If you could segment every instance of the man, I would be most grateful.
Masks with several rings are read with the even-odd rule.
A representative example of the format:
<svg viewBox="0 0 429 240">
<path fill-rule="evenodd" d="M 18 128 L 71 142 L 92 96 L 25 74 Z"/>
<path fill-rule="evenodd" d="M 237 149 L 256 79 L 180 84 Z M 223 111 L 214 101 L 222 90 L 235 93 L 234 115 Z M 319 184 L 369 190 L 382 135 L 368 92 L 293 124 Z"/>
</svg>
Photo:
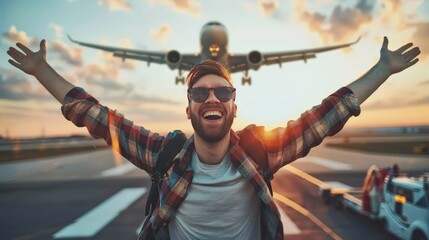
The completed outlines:
<svg viewBox="0 0 429 240">
<path fill-rule="evenodd" d="M 254 162 L 243 150 L 239 144 L 240 138 L 230 129 L 237 110 L 235 103 L 235 90 L 232 86 L 229 74 L 222 65 L 212 61 L 206 61 L 194 67 L 188 75 L 188 97 L 189 103 L 186 112 L 195 132 L 184 145 L 169 172 L 169 178 L 163 180 L 160 193 L 160 205 L 153 213 L 138 239 L 283 239 L 283 230 L 278 210 L 263 179 L 255 167 Z M 311 148 L 320 144 L 324 137 L 337 133 L 352 115 L 357 116 L 360 112 L 359 104 L 363 103 L 390 75 L 401 71 L 415 64 L 420 51 L 417 47 L 408 50 L 413 44 L 407 44 L 395 51 L 388 51 L 388 40 L 385 36 L 382 46 L 380 59 L 365 75 L 329 96 L 319 105 L 303 113 L 299 119 L 288 123 L 286 128 L 276 128 L 268 133 L 252 124 L 241 131 L 256 136 L 263 144 L 268 157 L 268 165 L 272 173 L 296 159 L 305 156 Z M 23 52 L 11 47 L 7 53 L 14 59 L 9 61 L 12 65 L 33 76 L 63 105 L 62 110 L 65 117 L 79 127 L 86 126 L 93 137 L 102 138 L 117 151 L 138 167 L 151 174 L 159 153 L 168 142 L 169 136 L 164 137 L 136 125 L 119 114 L 99 104 L 97 100 L 82 89 L 74 86 L 59 75 L 46 61 L 46 50 L 45 41 L 41 40 L 39 52 L 33 52 L 20 43 L 16 44 Z"/>
</svg>

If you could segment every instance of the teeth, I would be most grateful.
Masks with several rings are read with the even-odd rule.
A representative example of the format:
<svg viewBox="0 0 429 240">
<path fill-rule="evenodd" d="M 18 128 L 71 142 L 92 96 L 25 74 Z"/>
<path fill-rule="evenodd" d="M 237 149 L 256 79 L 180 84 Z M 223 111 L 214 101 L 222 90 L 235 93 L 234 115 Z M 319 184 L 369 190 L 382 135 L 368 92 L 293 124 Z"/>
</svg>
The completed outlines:
<svg viewBox="0 0 429 240">
<path fill-rule="evenodd" d="M 204 113 L 203 117 L 213 116 L 217 116 L 222 117 L 222 113 L 219 111 L 208 111 Z"/>
</svg>

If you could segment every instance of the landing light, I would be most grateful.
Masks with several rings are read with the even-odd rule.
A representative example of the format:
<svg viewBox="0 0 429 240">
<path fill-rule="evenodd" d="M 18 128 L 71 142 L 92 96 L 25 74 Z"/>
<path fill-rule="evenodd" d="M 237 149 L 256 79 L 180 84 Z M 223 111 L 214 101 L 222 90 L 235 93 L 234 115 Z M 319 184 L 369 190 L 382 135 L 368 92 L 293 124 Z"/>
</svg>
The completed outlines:
<svg viewBox="0 0 429 240">
<path fill-rule="evenodd" d="M 214 44 L 212 44 L 209 48 L 210 53 L 211 51 L 211 56 L 213 57 L 217 57 L 218 53 L 220 49 L 218 45 Z"/>
<path fill-rule="evenodd" d="M 402 204 L 405 204 L 406 202 L 406 197 L 401 195 L 395 195 L 395 202 Z"/>
</svg>

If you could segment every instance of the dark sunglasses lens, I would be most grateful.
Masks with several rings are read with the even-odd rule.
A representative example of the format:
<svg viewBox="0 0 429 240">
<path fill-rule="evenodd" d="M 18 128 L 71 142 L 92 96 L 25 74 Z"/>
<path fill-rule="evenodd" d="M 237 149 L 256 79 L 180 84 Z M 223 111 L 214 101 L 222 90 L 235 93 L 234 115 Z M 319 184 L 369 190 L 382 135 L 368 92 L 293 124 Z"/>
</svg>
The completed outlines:
<svg viewBox="0 0 429 240">
<path fill-rule="evenodd" d="M 196 102 L 198 103 L 202 103 L 203 102 L 208 98 L 209 94 L 209 89 L 205 88 L 192 88 L 191 93 L 191 99 Z"/>
<path fill-rule="evenodd" d="M 226 102 L 232 99 L 233 88 L 227 87 L 219 87 L 214 89 L 215 96 L 222 102 Z"/>
</svg>

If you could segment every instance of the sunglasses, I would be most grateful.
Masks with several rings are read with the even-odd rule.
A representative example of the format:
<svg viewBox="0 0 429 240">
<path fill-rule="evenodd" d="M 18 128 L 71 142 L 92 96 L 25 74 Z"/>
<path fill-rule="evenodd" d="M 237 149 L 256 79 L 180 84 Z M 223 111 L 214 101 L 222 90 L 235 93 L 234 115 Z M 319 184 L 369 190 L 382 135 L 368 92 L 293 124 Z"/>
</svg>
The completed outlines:
<svg viewBox="0 0 429 240">
<path fill-rule="evenodd" d="M 232 87 L 222 86 L 221 87 L 211 88 L 197 87 L 188 89 L 188 100 L 192 99 L 193 101 L 198 103 L 202 103 L 207 100 L 210 94 L 210 90 L 213 90 L 216 97 L 219 101 L 223 102 L 227 102 L 232 99 L 232 96 L 236 89 Z"/>
</svg>

